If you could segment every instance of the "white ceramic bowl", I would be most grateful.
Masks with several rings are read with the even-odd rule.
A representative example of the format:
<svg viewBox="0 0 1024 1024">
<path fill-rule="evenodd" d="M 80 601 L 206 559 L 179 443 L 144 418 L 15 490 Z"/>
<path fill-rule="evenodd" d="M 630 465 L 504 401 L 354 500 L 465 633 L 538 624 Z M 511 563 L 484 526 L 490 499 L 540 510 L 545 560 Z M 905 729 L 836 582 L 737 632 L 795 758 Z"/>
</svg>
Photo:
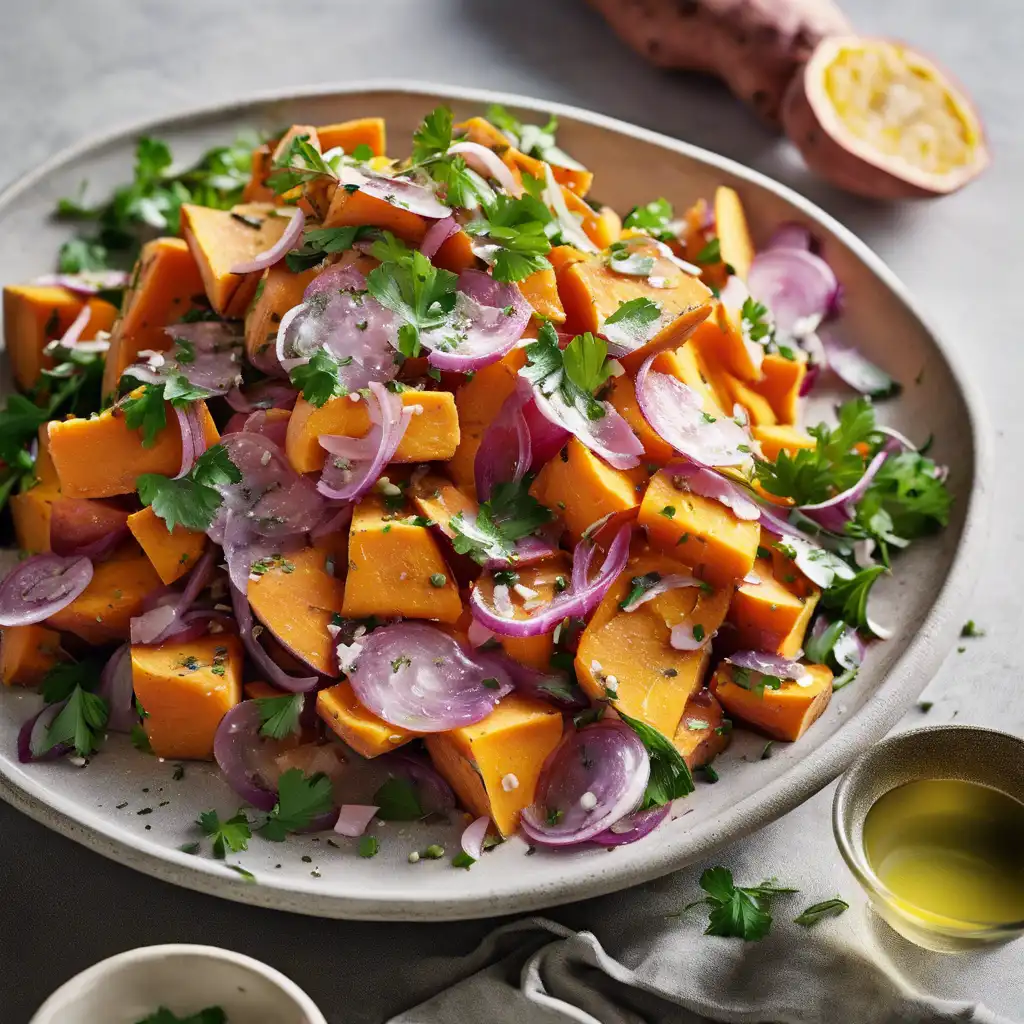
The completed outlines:
<svg viewBox="0 0 1024 1024">
<path fill-rule="evenodd" d="M 295 983 L 276 970 L 252 958 L 216 947 L 185 944 L 169 944 L 136 948 L 103 960 L 66 982 L 39 1008 L 29 1024 L 137 1024 L 163 1005 L 181 1017 L 194 1014 L 207 1007 L 218 1006 L 226 1012 L 228 1024 L 328 1024 L 311 999 Z"/>
</svg>

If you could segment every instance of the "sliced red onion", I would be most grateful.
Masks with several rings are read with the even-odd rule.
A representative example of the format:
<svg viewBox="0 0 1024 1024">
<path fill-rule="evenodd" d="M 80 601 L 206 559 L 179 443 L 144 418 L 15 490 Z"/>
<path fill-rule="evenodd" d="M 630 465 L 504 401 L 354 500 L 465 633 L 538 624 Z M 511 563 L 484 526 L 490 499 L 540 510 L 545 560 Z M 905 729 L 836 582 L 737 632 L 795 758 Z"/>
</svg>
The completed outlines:
<svg viewBox="0 0 1024 1024">
<path fill-rule="evenodd" d="M 243 339 L 237 325 L 218 321 L 202 321 L 194 323 L 175 324 L 165 328 L 165 333 L 175 341 L 188 343 L 188 355 L 180 345 L 167 356 L 155 352 L 148 366 L 163 380 L 175 375 L 183 375 L 193 387 L 204 390 L 209 396 L 225 394 L 242 383 L 241 369 L 242 365 Z M 125 371 L 138 378 L 141 365 L 137 364 Z"/>
<path fill-rule="evenodd" d="M 323 518 L 324 503 L 311 479 L 296 473 L 282 450 L 268 438 L 261 434 L 243 432 L 226 435 L 220 441 L 243 478 L 237 483 L 217 485 L 224 500 L 223 511 L 244 516 L 248 527 L 260 536 L 279 537 L 307 532 L 317 526 Z"/>
<path fill-rule="evenodd" d="M 191 472 L 197 458 L 205 452 L 207 446 L 204 427 L 196 403 L 189 403 L 183 408 L 177 405 L 172 405 L 179 424 L 182 446 L 182 457 L 179 472 L 174 479 L 181 479 Z"/>
<path fill-rule="evenodd" d="M 738 519 L 746 521 L 757 521 L 761 518 L 762 510 L 760 506 L 748 497 L 740 487 L 711 470 L 689 464 L 674 464 L 666 468 L 666 472 L 672 475 L 673 483 L 695 494 L 717 501 L 730 509 Z"/>
<path fill-rule="evenodd" d="M 791 680 L 802 686 L 810 685 L 812 678 L 806 667 L 798 661 L 756 651 L 742 651 L 729 655 L 725 660 L 738 667 L 762 674 L 775 676 L 783 680 Z"/>
<path fill-rule="evenodd" d="M 133 617 L 130 622 L 131 643 L 144 645 L 161 643 L 177 632 L 183 617 L 212 578 L 216 554 L 213 546 L 208 546 L 193 568 L 180 595 L 170 589 L 160 596 L 160 602 L 139 616 Z"/>
<path fill-rule="evenodd" d="M 267 783 L 260 770 L 258 752 L 263 742 L 259 734 L 262 722 L 259 706 L 253 700 L 245 700 L 231 708 L 221 720 L 214 737 L 214 757 L 227 782 L 240 798 L 258 809 L 269 813 L 277 802 L 276 787 Z"/>
<path fill-rule="evenodd" d="M 792 551 L 794 564 L 811 582 L 824 589 L 832 585 L 835 578 L 848 579 L 853 577 L 854 571 L 844 560 L 834 553 L 816 544 L 805 536 L 794 531 L 792 527 L 769 515 L 762 511 L 761 524 L 765 529 L 779 536 L 779 545 Z"/>
<path fill-rule="evenodd" d="M 846 524 L 856 516 L 856 506 L 890 454 L 887 450 L 883 449 L 876 454 L 866 468 L 864 473 L 856 484 L 823 502 L 810 505 L 798 506 L 801 512 L 827 530 L 837 533 L 843 533 Z"/>
<path fill-rule="evenodd" d="M 263 381 L 244 390 L 236 387 L 228 391 L 225 397 L 228 404 L 237 413 L 251 413 L 257 410 L 275 408 L 292 409 L 299 395 L 295 387 L 276 381 Z"/>
<path fill-rule="evenodd" d="M 475 457 L 474 467 L 475 483 L 478 500 L 482 502 L 488 500 L 495 483 L 511 481 L 517 483 L 522 480 L 531 467 L 531 441 L 529 429 L 523 411 L 524 395 L 517 389 L 506 400 L 484 433 Z"/>
<path fill-rule="evenodd" d="M 446 240 L 461 229 L 454 216 L 450 215 L 444 219 L 435 221 L 428 229 L 419 247 L 423 255 L 428 259 L 432 259 Z"/>
<path fill-rule="evenodd" d="M 306 677 L 292 676 L 278 665 L 266 652 L 253 634 L 253 620 L 251 607 L 247 598 L 233 585 L 231 589 L 233 607 L 240 637 L 248 654 L 269 683 L 277 688 L 293 693 L 300 692 L 304 693 L 315 689 L 319 682 L 319 677 L 315 675 Z"/>
<path fill-rule="evenodd" d="M 811 252 L 792 248 L 774 248 L 759 253 L 752 262 L 746 283 L 752 295 L 768 307 L 779 330 L 789 334 L 798 321 L 809 317 L 824 316 L 831 310 L 839 291 L 839 284 L 834 273 L 825 261 Z"/>
<path fill-rule="evenodd" d="M 376 629 L 361 641 L 362 647 L 355 665 L 347 675 L 360 703 L 388 723 L 415 732 L 443 732 L 480 721 L 490 714 L 499 699 L 512 689 L 510 680 L 494 677 L 467 654 L 451 636 L 426 623 L 408 621 Z M 498 684 L 493 688 L 484 684 L 489 678 Z"/>
<path fill-rule="evenodd" d="M 294 534 L 267 538 L 255 532 L 250 521 L 243 514 L 229 511 L 224 518 L 224 527 L 221 541 L 232 585 L 244 594 L 247 593 L 250 574 L 254 563 L 267 559 L 292 553 L 306 547 L 304 534 Z"/>
<path fill-rule="evenodd" d="M 376 805 L 343 804 L 340 808 L 334 830 L 338 834 L 348 837 L 361 837 L 379 809 Z"/>
<path fill-rule="evenodd" d="M 350 391 L 358 391 L 373 382 L 384 382 L 394 379 L 398 369 L 394 344 L 399 324 L 394 314 L 366 292 L 366 279 L 354 266 L 335 266 L 317 276 L 306 289 L 303 302 L 286 313 L 279 324 L 275 351 L 280 366 L 287 372 L 306 363 L 318 350 L 326 350 L 338 363 L 339 381 Z"/>
<path fill-rule="evenodd" d="M 627 422 L 610 403 L 601 402 L 605 414 L 597 420 L 592 420 L 574 406 L 570 406 L 558 391 L 547 397 L 534 387 L 534 401 L 537 411 L 550 422 L 570 432 L 583 444 L 602 458 L 614 468 L 623 470 L 637 467 L 644 452 L 643 446 Z"/>
<path fill-rule="evenodd" d="M 920 451 L 918 447 L 907 436 L 894 428 L 886 426 L 876 426 L 877 432 L 883 434 L 892 440 L 896 444 L 888 446 L 897 449 L 908 450 L 914 452 Z"/>
<path fill-rule="evenodd" d="M 247 417 L 241 429 L 245 432 L 259 434 L 265 437 L 284 451 L 287 436 L 288 418 L 270 418 L 267 410 L 257 410 Z"/>
<path fill-rule="evenodd" d="M 500 635 L 515 637 L 534 636 L 549 632 L 566 617 L 587 617 L 600 602 L 624 568 L 628 559 L 631 526 L 625 525 L 620 529 L 609 547 L 603 563 L 594 579 L 581 586 L 574 580 L 568 589 L 555 597 L 552 601 L 525 619 L 514 619 L 498 613 L 484 601 L 479 587 L 474 587 L 471 597 L 472 614 L 483 626 Z M 583 538 L 574 550 L 574 567 L 577 559 L 585 559 L 588 566 L 593 554 L 594 543 L 588 538 Z M 574 578 L 581 576 L 574 568 Z"/>
<path fill-rule="evenodd" d="M 778 226 L 769 238 L 766 249 L 794 249 L 807 251 L 811 250 L 813 241 L 811 232 L 805 225 L 794 222 L 787 222 Z"/>
<path fill-rule="evenodd" d="M 693 651 L 702 649 L 711 643 L 718 631 L 705 632 L 699 640 L 694 632 L 696 624 L 689 615 L 683 621 L 672 626 L 670 633 L 670 645 L 673 649 L 683 651 Z"/>
<path fill-rule="evenodd" d="M 339 532 L 349 524 L 353 513 L 353 503 L 329 504 L 324 513 L 324 518 L 321 524 L 314 528 L 310 533 L 310 537 L 315 543 L 324 538 Z"/>
<path fill-rule="evenodd" d="M 85 304 L 69 327 L 60 338 L 58 344 L 62 347 L 69 349 L 74 348 L 80 337 L 87 326 L 91 318 L 91 310 L 88 304 Z"/>
<path fill-rule="evenodd" d="M 293 248 L 299 243 L 305 224 L 305 213 L 300 207 L 294 207 L 291 212 L 291 220 L 278 240 L 268 249 L 256 255 L 250 260 L 239 263 L 231 267 L 230 272 L 234 274 L 246 274 L 266 269 L 283 259 L 289 250 Z"/>
<path fill-rule="evenodd" d="M 0 585 L 0 626 L 7 627 L 26 625 L 41 622 L 68 606 L 88 587 L 93 575 L 93 565 L 86 557 L 64 557 L 52 554 L 39 554 L 27 558 L 12 569 Z"/>
<path fill-rule="evenodd" d="M 48 731 L 53 722 L 66 705 L 67 699 L 54 704 L 45 705 L 42 709 L 26 721 L 20 728 L 17 739 L 17 754 L 20 763 L 28 763 L 55 760 L 71 752 L 74 748 L 72 743 L 60 743 L 48 748 Z"/>
<path fill-rule="evenodd" d="M 652 355 L 641 366 L 636 376 L 635 391 L 638 404 L 647 423 L 664 441 L 690 460 L 703 466 L 728 466 L 745 464 L 750 459 L 752 443 L 749 433 L 732 418 L 707 414 L 703 410 L 703 402 L 699 394 L 675 377 L 651 369 L 656 356 Z"/>
<path fill-rule="evenodd" d="M 564 242 L 586 253 L 599 252 L 598 248 L 590 239 L 583 228 L 580 219 L 574 216 L 568 208 L 562 189 L 554 177 L 550 165 L 544 163 L 545 186 L 541 196 L 542 201 L 552 210 Z"/>
<path fill-rule="evenodd" d="M 51 510 L 49 532 L 51 552 L 56 555 L 88 558 L 95 563 L 108 557 L 129 534 L 126 511 L 109 507 L 102 502 L 92 502 L 87 499 L 62 499 L 53 503 Z"/>
<path fill-rule="evenodd" d="M 127 287 L 129 280 L 128 272 L 116 270 L 97 270 L 95 271 L 84 271 L 74 274 L 57 273 L 42 275 L 33 279 L 32 284 L 40 286 L 61 287 L 78 295 L 91 296 L 103 291 L 113 291 Z"/>
<path fill-rule="evenodd" d="M 412 783 L 424 815 L 446 815 L 456 807 L 455 795 L 448 783 L 426 758 L 402 750 L 387 756 L 389 768 Z"/>
<path fill-rule="evenodd" d="M 837 680 L 833 684 L 840 686 L 851 680 L 863 662 L 868 647 L 856 629 L 840 621 L 832 622 L 823 616 L 819 616 L 812 627 L 808 640 L 806 654 L 809 659 L 822 664 L 831 656 L 844 671 L 843 681 Z"/>
<path fill-rule="evenodd" d="M 517 391 L 526 396 L 522 412 L 529 433 L 531 446 L 530 466 L 541 466 L 550 460 L 566 443 L 572 435 L 566 428 L 559 423 L 553 422 L 540 412 L 533 400 L 533 388 L 524 377 L 517 377 L 516 385 Z"/>
<path fill-rule="evenodd" d="M 351 501 L 360 497 L 372 487 L 379 477 L 382 470 L 393 457 L 413 415 L 413 408 L 404 405 L 398 396 L 390 393 L 383 385 L 374 382 L 369 385 L 370 395 L 367 401 L 371 427 L 367 435 L 361 439 L 337 435 L 322 435 L 318 442 L 328 453 L 320 480 L 317 486 L 320 493 L 330 499 L 338 501 Z"/>
<path fill-rule="evenodd" d="M 447 156 L 461 155 L 467 164 L 486 178 L 494 179 L 510 196 L 518 197 L 522 195 L 522 187 L 517 181 L 511 170 L 494 151 L 478 143 L 464 141 L 453 144 L 447 151 Z"/>
<path fill-rule="evenodd" d="M 460 838 L 460 844 L 463 850 L 467 855 L 475 860 L 479 860 L 483 854 L 483 845 L 491 820 L 489 816 L 481 816 L 474 820 L 463 832 Z"/>
<path fill-rule="evenodd" d="M 484 272 L 468 269 L 459 274 L 455 307 L 442 327 L 421 332 L 420 341 L 429 350 L 428 361 L 437 369 L 471 373 L 498 360 L 512 349 L 522 336 L 532 313 L 532 308 L 516 285 L 499 282 Z"/>
<path fill-rule="evenodd" d="M 581 729 L 569 731 L 545 762 L 538 783 L 535 803 L 524 809 L 521 816 L 521 829 L 530 840 L 549 846 L 573 845 L 594 838 L 634 811 L 642 800 L 650 775 L 650 761 L 646 748 L 633 729 L 620 720 L 605 718 Z"/>
<path fill-rule="evenodd" d="M 662 806 L 634 813 L 626 816 L 606 830 L 592 837 L 591 841 L 607 847 L 623 845 L 637 841 L 656 829 L 668 816 L 672 807 L 667 804 Z"/>
<path fill-rule="evenodd" d="M 631 601 L 622 605 L 622 612 L 631 613 L 644 604 L 663 594 L 676 589 L 691 587 L 699 587 L 703 585 L 701 581 L 690 575 L 676 574 L 667 574 L 661 576 L 653 585 Z"/>
<path fill-rule="evenodd" d="M 116 732 L 129 733 L 138 722 L 138 714 L 134 705 L 134 698 L 132 668 L 130 654 L 130 644 L 124 643 L 109 658 L 102 671 L 97 694 L 106 701 L 109 709 L 107 728 Z"/>
<path fill-rule="evenodd" d="M 476 658 L 482 665 L 492 662 L 500 667 L 512 681 L 516 692 L 554 705 L 565 711 L 579 711 L 590 705 L 587 696 L 570 676 L 554 672 L 546 673 L 522 664 L 501 651 L 477 652 Z"/>
<path fill-rule="evenodd" d="M 402 177 L 390 177 L 372 172 L 367 174 L 366 181 L 359 185 L 359 191 L 399 208 L 428 219 L 444 219 L 451 214 L 450 208 L 441 202 L 431 188 Z"/>
<path fill-rule="evenodd" d="M 859 393 L 878 399 L 890 397 L 899 391 L 900 385 L 883 370 L 870 361 L 855 348 L 846 346 L 826 335 L 823 341 L 828 366 L 841 380 Z"/>
</svg>

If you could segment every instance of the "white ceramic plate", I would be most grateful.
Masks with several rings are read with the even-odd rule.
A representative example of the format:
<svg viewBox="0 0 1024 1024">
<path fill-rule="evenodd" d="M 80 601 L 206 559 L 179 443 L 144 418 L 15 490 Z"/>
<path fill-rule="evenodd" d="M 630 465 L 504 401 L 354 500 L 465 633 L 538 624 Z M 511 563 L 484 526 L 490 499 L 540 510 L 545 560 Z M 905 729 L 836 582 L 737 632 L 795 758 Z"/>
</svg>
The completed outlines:
<svg viewBox="0 0 1024 1024">
<path fill-rule="evenodd" d="M 979 405 L 948 347 L 926 326 L 899 282 L 870 250 L 833 219 L 792 191 L 744 167 L 682 142 L 583 110 L 481 91 L 386 82 L 263 97 L 130 128 L 67 150 L 0 195 L 0 282 L 17 282 L 50 270 L 66 229 L 48 218 L 57 200 L 88 180 L 90 196 L 99 197 L 128 176 L 135 139 L 144 132 L 167 140 L 182 161 L 246 128 L 273 130 L 292 123 L 329 123 L 372 114 L 385 116 L 396 148 L 403 145 L 424 113 L 443 101 L 465 116 L 497 101 L 530 117 L 554 111 L 561 119 L 560 143 L 596 173 L 596 195 L 620 211 L 663 194 L 681 208 L 725 182 L 741 192 L 756 239 L 763 240 L 781 220 L 809 223 L 844 286 L 848 336 L 906 387 L 900 397 L 881 406 L 880 418 L 920 441 L 934 434 L 934 458 L 950 467 L 949 482 L 956 499 L 950 527 L 901 556 L 895 577 L 877 587 L 874 614 L 897 631 L 891 643 L 875 645 L 857 682 L 837 694 L 826 714 L 797 745 L 775 744 L 770 760 L 759 759 L 765 741 L 740 730 L 730 751 L 717 762 L 721 782 L 699 788 L 652 837 L 630 846 L 526 856 L 526 844 L 514 838 L 467 871 L 452 869 L 447 860 L 407 864 L 408 851 L 438 841 L 457 851 L 457 829 L 389 824 L 376 830 L 382 850 L 374 859 L 358 858 L 349 840 L 330 847 L 323 837 L 295 837 L 280 846 L 256 839 L 238 861 L 256 876 L 250 883 L 219 861 L 180 852 L 179 845 L 199 837 L 192 824 L 198 811 L 211 807 L 232 812 L 238 803 L 210 764 L 188 763 L 182 780 L 173 780 L 174 766 L 136 753 L 122 737 L 113 737 L 85 769 L 64 762 L 21 766 L 14 755 L 17 727 L 36 708 L 38 697 L 9 690 L 0 695 L 0 791 L 5 799 L 43 823 L 125 864 L 191 888 L 246 902 L 314 915 L 378 919 L 437 920 L 518 912 L 592 896 L 650 879 L 712 854 L 715 849 L 774 820 L 832 780 L 858 754 L 895 724 L 937 668 L 961 624 L 978 559 L 989 466 L 987 433 L 979 423 Z"/>
</svg>

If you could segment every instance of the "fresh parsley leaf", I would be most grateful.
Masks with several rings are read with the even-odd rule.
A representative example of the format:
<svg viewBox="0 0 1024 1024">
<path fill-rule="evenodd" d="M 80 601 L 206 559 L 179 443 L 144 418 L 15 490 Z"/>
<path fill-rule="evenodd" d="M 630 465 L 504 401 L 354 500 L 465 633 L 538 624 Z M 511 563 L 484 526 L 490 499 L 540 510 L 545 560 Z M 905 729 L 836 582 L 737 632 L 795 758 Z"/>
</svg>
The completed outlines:
<svg viewBox="0 0 1024 1024">
<path fill-rule="evenodd" d="M 313 228 L 305 230 L 302 245 L 286 254 L 285 261 L 288 269 L 295 273 L 300 273 L 322 262 L 327 255 L 345 251 L 352 248 L 355 242 L 376 235 L 377 229 L 364 225 L 347 225 L 342 227 L 328 228 Z"/>
<path fill-rule="evenodd" d="M 778 690 L 782 685 L 782 679 L 774 675 L 757 671 L 730 664 L 731 676 L 733 683 L 762 697 L 765 689 Z"/>
<path fill-rule="evenodd" d="M 332 783 L 330 778 L 322 772 L 307 777 L 300 768 L 291 768 L 284 772 L 278 780 L 278 800 L 260 831 L 265 838 L 277 842 L 284 841 L 287 834 L 299 831 L 309 826 L 315 818 L 328 812 L 332 805 Z"/>
<path fill-rule="evenodd" d="M 450 522 L 455 535 L 451 542 L 458 553 L 468 555 L 481 564 L 491 559 L 503 559 L 512 562 L 517 541 L 532 534 L 554 518 L 553 513 L 529 493 L 529 481 L 503 482 L 495 485 L 488 501 L 481 503 L 475 519 L 459 512 Z"/>
<path fill-rule="evenodd" d="M 674 210 L 672 204 L 663 197 L 641 206 L 636 206 L 628 213 L 623 222 L 623 227 L 643 231 L 663 241 L 669 241 L 674 239 L 675 235 L 670 226 L 674 218 Z"/>
<path fill-rule="evenodd" d="M 86 757 L 97 748 L 97 742 L 107 723 L 109 712 L 107 702 L 99 696 L 84 689 L 81 684 L 76 684 L 63 708 L 54 719 L 47 731 L 45 750 L 49 750 L 61 743 L 72 743 L 78 756 Z"/>
<path fill-rule="evenodd" d="M 164 520 L 170 532 L 179 523 L 192 530 L 206 531 L 211 525 L 222 502 L 222 496 L 218 487 L 240 482 L 243 476 L 231 460 L 226 448 L 219 444 L 208 449 L 196 461 L 192 469 L 185 477 L 173 479 L 157 474 L 141 474 L 137 480 L 138 495 L 143 504 L 151 506 L 158 517 Z"/>
<path fill-rule="evenodd" d="M 704 871 L 700 880 L 700 886 L 708 895 L 690 904 L 685 910 L 703 904 L 710 907 L 709 922 L 704 934 L 739 938 L 749 941 L 758 941 L 768 934 L 773 923 L 769 907 L 772 899 L 775 895 L 796 893 L 796 889 L 777 886 L 768 881 L 754 887 L 740 887 L 735 885 L 732 874 L 727 868 L 719 866 Z"/>
<path fill-rule="evenodd" d="M 179 1017 L 164 1006 L 159 1008 L 156 1012 L 137 1022 L 137 1024 L 228 1024 L 227 1013 L 219 1006 L 211 1006 L 187 1017 Z"/>
<path fill-rule="evenodd" d="M 961 630 L 960 636 L 964 638 L 975 638 L 984 637 L 986 634 L 985 630 L 979 628 L 973 620 L 968 620 L 963 626 Z"/>
<path fill-rule="evenodd" d="M 630 578 L 631 589 L 624 600 L 620 602 L 619 607 L 624 611 L 628 611 L 632 605 L 657 584 L 662 578 L 661 573 L 652 571 L 641 576 Z"/>
<path fill-rule="evenodd" d="M 156 442 L 157 436 L 164 428 L 167 423 L 163 384 L 146 384 L 139 393 L 132 393 L 123 400 L 120 407 L 129 428 L 141 430 L 143 435 L 142 447 L 151 448 Z"/>
<path fill-rule="evenodd" d="M 414 163 L 419 163 L 436 156 L 444 155 L 452 143 L 453 117 L 451 109 L 445 106 L 438 106 L 426 116 L 413 134 L 413 144 L 412 159 Z"/>
<path fill-rule="evenodd" d="M 435 158 L 428 168 L 431 176 L 439 186 L 439 198 L 448 206 L 454 208 L 473 208 L 477 205 L 481 191 L 477 181 L 462 156 L 457 155 L 452 157 L 443 157 Z"/>
<path fill-rule="evenodd" d="M 891 534 L 910 540 L 925 536 L 948 524 L 952 498 L 946 483 L 937 476 L 938 470 L 934 462 L 917 452 L 907 451 L 889 458 L 885 461 L 858 505 L 858 522 L 870 529 L 872 517 L 883 512 L 888 518 L 886 524 Z"/>
<path fill-rule="evenodd" d="M 750 340 L 763 345 L 771 341 L 774 336 L 774 329 L 772 325 L 767 307 L 761 303 L 748 296 L 741 307 L 741 325 L 744 335 Z M 703 262 L 698 254 L 697 262 Z"/>
<path fill-rule="evenodd" d="M 321 348 L 314 353 L 307 363 L 295 366 L 290 372 L 290 380 L 295 387 L 300 390 L 304 399 L 317 407 L 321 407 L 332 398 L 345 396 L 349 390 L 342 382 L 340 372 L 340 363 L 325 349 Z"/>
<path fill-rule="evenodd" d="M 581 335 L 576 335 L 568 344 L 562 353 L 564 371 L 569 380 L 584 392 L 596 393 L 612 375 L 612 369 L 607 356 L 607 346 L 604 340 L 588 332 Z"/>
<path fill-rule="evenodd" d="M 70 697 L 75 688 L 79 686 L 88 691 L 94 690 L 99 682 L 102 669 L 102 663 L 91 660 L 85 660 L 78 662 L 59 662 L 49 669 L 43 678 L 41 686 L 41 694 L 46 704 L 58 703 Z"/>
<path fill-rule="evenodd" d="M 557 118 L 552 114 L 544 126 L 522 123 L 503 107 L 495 103 L 488 107 L 486 116 L 488 121 L 512 137 L 513 144 L 524 153 L 559 167 L 584 170 L 583 166 L 558 147 L 556 143 L 556 134 L 558 126 Z"/>
<path fill-rule="evenodd" d="M 606 318 L 601 330 L 607 334 L 607 327 L 615 327 L 613 340 L 635 346 L 640 346 L 649 340 L 651 326 L 660 319 L 662 311 L 660 306 L 647 297 L 638 297 L 621 303 L 616 311 Z"/>
<path fill-rule="evenodd" d="M 260 713 L 261 719 L 260 735 L 279 740 L 300 731 L 300 718 L 304 705 L 304 694 L 297 693 L 273 697 L 254 698 Z"/>
<path fill-rule="evenodd" d="M 849 908 L 849 903 L 837 897 L 832 899 L 820 902 L 809 906 L 794 919 L 794 923 L 798 924 L 804 927 L 812 927 L 825 918 L 839 916 Z"/>
<path fill-rule="evenodd" d="M 695 260 L 698 264 L 709 265 L 721 262 L 721 256 L 720 241 L 718 237 L 713 237 L 707 242 L 695 256 Z"/>
<path fill-rule="evenodd" d="M 109 254 L 107 248 L 98 241 L 82 238 L 72 238 L 63 243 L 59 250 L 58 261 L 58 270 L 62 273 L 80 273 L 84 271 L 102 270 L 108 267 Z"/>
<path fill-rule="evenodd" d="M 673 743 L 660 732 L 647 724 L 631 717 L 619 710 L 619 715 L 639 736 L 648 752 L 650 761 L 650 777 L 640 809 L 644 810 L 663 806 L 673 800 L 690 794 L 696 789 L 688 765 Z"/>
<path fill-rule="evenodd" d="M 605 408 L 589 389 L 582 387 L 580 381 L 588 382 L 600 378 L 602 385 L 610 374 L 604 342 L 589 334 L 578 336 L 571 341 L 564 352 L 559 346 L 557 333 L 551 324 L 546 321 L 539 327 L 537 339 L 525 346 L 527 364 L 519 373 L 544 395 L 549 398 L 556 395 L 588 419 L 597 420 L 605 416 Z M 566 363 L 566 351 L 572 350 Z"/>
<path fill-rule="evenodd" d="M 274 160 L 271 173 L 267 176 L 266 183 L 276 194 L 281 195 L 297 187 L 324 177 L 336 178 L 337 174 L 325 160 L 317 148 L 312 144 L 308 135 L 302 134 L 292 137 L 282 153 Z"/>
<path fill-rule="evenodd" d="M 483 203 L 483 215 L 465 226 L 465 230 L 472 235 L 482 235 L 499 247 L 493 257 L 492 272 L 495 279 L 505 282 L 518 281 L 537 271 L 551 267 L 547 257 L 552 245 L 547 233 L 554 220 L 550 210 L 540 199 L 527 192 L 517 198 L 499 194 Z"/>
<path fill-rule="evenodd" d="M 404 174 L 423 166 L 439 186 L 442 200 L 450 207 L 475 207 L 479 197 L 478 180 L 469 169 L 461 156 L 447 157 L 447 151 L 452 142 L 453 115 L 449 108 L 440 106 L 427 115 L 413 135 L 412 168 L 406 168 Z"/>
<path fill-rule="evenodd" d="M 204 834 L 212 840 L 213 857 L 224 860 L 228 851 L 240 852 L 248 849 L 248 842 L 252 835 L 250 823 L 244 812 L 240 810 L 231 818 L 222 822 L 216 810 L 209 810 L 200 813 L 197 822 Z"/>
<path fill-rule="evenodd" d="M 358 845 L 358 855 L 363 858 L 371 858 L 379 852 L 380 846 L 378 838 L 373 835 L 364 835 L 360 837 Z"/>
<path fill-rule="evenodd" d="M 418 820 L 425 815 L 416 789 L 408 779 L 392 776 L 384 782 L 373 796 L 372 803 L 378 806 L 377 817 L 383 820 Z"/>
<path fill-rule="evenodd" d="M 420 331 L 442 328 L 455 305 L 457 275 L 434 266 L 419 250 L 400 250 L 393 236 L 385 232 L 384 240 L 374 244 L 374 255 L 383 260 L 367 277 L 367 289 L 374 298 L 405 321 L 399 331 L 399 340 L 404 354 L 418 354 Z"/>
<path fill-rule="evenodd" d="M 869 630 L 867 607 L 869 592 L 874 583 L 887 569 L 882 565 L 875 565 L 859 571 L 850 579 L 835 578 L 832 583 L 822 594 L 822 604 L 825 609 L 837 612 L 846 623 L 856 628 Z"/>
<path fill-rule="evenodd" d="M 210 393 L 207 389 L 192 384 L 184 374 L 174 373 L 167 377 L 163 385 L 162 396 L 165 402 L 170 402 L 175 408 L 183 408 L 189 403 L 210 397 Z"/>
</svg>

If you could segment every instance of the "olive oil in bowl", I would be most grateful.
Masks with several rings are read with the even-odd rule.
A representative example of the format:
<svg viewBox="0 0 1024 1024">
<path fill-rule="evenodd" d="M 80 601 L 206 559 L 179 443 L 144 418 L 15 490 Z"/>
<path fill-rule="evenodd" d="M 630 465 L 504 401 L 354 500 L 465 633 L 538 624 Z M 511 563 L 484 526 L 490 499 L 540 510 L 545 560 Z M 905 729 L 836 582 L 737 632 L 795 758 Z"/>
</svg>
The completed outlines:
<svg viewBox="0 0 1024 1024">
<path fill-rule="evenodd" d="M 912 917 L 922 929 L 935 928 L 944 931 L 980 932 L 1024 922 L 1024 804 L 1002 792 L 976 783 L 951 778 L 910 781 L 880 796 L 868 811 L 863 824 L 863 846 L 869 866 L 904 916 Z"/>
</svg>

